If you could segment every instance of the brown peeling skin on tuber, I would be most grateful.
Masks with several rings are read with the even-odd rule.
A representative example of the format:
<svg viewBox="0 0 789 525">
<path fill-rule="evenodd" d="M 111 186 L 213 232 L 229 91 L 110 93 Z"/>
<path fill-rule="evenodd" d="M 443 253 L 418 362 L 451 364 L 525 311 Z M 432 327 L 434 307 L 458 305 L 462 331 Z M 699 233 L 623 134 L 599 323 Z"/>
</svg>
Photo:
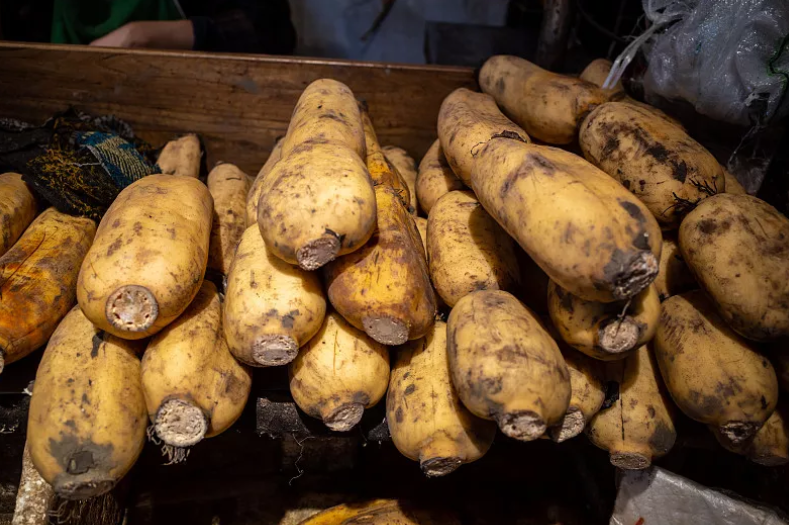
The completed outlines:
<svg viewBox="0 0 789 525">
<path fill-rule="evenodd" d="M 365 332 L 376 341 L 382 344 L 395 346 L 405 343 L 408 339 L 409 328 L 406 323 L 400 320 L 389 317 L 365 317 L 361 320 Z"/>
<path fill-rule="evenodd" d="M 623 452 L 619 453 L 614 453 L 610 454 L 610 461 L 613 466 L 623 469 L 638 470 L 648 468 L 651 464 L 651 458 L 643 454 L 632 452 Z"/>
<path fill-rule="evenodd" d="M 420 468 L 427 477 L 441 477 L 453 472 L 464 463 L 458 457 L 436 457 L 424 460 L 420 459 Z"/>
<path fill-rule="evenodd" d="M 298 345 L 292 337 L 285 335 L 276 335 L 272 334 L 262 336 L 258 339 L 253 348 L 253 358 L 256 364 L 262 366 L 278 366 L 287 364 L 295 358 L 298 352 Z"/>
<path fill-rule="evenodd" d="M 69 216 L 50 207 L 34 220 L 19 239 L 0 259 L 0 372 L 3 364 L 11 364 L 45 345 L 61 320 L 75 303 L 77 279 L 80 265 L 89 249 L 96 230 L 96 225 L 91 219 Z"/>
<path fill-rule="evenodd" d="M 334 232 L 328 231 L 319 238 L 307 242 L 296 251 L 296 256 L 299 266 L 305 270 L 312 271 L 316 270 L 337 257 L 340 247 L 340 242 L 338 237 Z"/>
<path fill-rule="evenodd" d="M 582 432 L 585 426 L 585 422 L 583 414 L 578 408 L 570 407 L 564 417 L 560 424 L 548 429 L 549 436 L 554 441 L 559 443 L 576 436 Z"/>
<path fill-rule="evenodd" d="M 639 331 L 638 325 L 629 317 L 625 317 L 621 319 L 613 319 L 608 323 L 601 325 L 599 329 L 599 346 L 611 354 L 617 354 L 632 350 L 638 341 Z"/>
<path fill-rule="evenodd" d="M 132 332 L 140 332 L 149 329 L 154 323 L 158 316 L 158 303 L 152 293 L 146 287 L 135 285 L 127 285 L 119 288 L 108 297 L 106 305 L 106 319 L 117 330 Z"/>
<path fill-rule="evenodd" d="M 538 438 L 544 434 L 546 430 L 546 422 L 537 414 L 530 411 L 524 411 L 515 413 L 497 414 L 494 418 L 502 432 L 508 437 L 524 441 L 530 441 Z"/>
<path fill-rule="evenodd" d="M 731 445 L 738 445 L 743 443 L 752 437 L 758 431 L 759 426 L 752 422 L 731 421 L 721 426 L 718 430 L 722 437 L 726 438 Z"/>
<path fill-rule="evenodd" d="M 363 404 L 354 402 L 341 405 L 323 418 L 324 423 L 330 430 L 334 431 L 345 432 L 350 430 L 361 421 L 365 408 Z"/>
<path fill-rule="evenodd" d="M 647 251 L 643 251 L 636 254 L 631 260 L 612 280 L 614 284 L 613 291 L 614 298 L 618 300 L 624 300 L 631 297 L 645 288 L 653 281 L 657 275 L 659 267 L 659 263 L 658 258 L 651 252 Z"/>
<path fill-rule="evenodd" d="M 157 435 L 167 445 L 182 448 L 193 446 L 204 438 L 208 429 L 208 419 L 201 409 L 187 400 L 173 398 L 163 403 L 158 410 L 154 423 L 154 428 Z"/>
</svg>

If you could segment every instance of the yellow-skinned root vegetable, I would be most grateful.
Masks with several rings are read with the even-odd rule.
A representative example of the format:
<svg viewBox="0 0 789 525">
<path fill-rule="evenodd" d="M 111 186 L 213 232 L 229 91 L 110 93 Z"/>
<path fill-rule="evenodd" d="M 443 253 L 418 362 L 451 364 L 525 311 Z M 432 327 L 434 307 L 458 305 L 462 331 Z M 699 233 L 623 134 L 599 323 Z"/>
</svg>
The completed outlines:
<svg viewBox="0 0 789 525">
<path fill-rule="evenodd" d="M 426 259 L 429 263 L 429 259 L 427 259 L 428 248 L 427 247 L 427 231 L 428 219 L 421 217 L 413 217 L 422 242 Z"/>
<path fill-rule="evenodd" d="M 298 264 L 306 270 L 315 270 L 337 257 L 358 249 L 368 240 L 375 228 L 375 194 L 364 163 L 353 151 L 343 147 L 314 143 L 280 161 L 264 180 L 258 210 L 258 225 L 270 251 L 291 264 Z"/>
<path fill-rule="evenodd" d="M 439 198 L 450 191 L 467 189 L 465 184 L 456 176 L 447 162 L 440 144 L 440 140 L 436 139 L 420 162 L 415 185 L 415 190 L 420 209 L 427 215 Z"/>
<path fill-rule="evenodd" d="M 716 428 L 723 439 L 736 446 L 750 439 L 766 421 L 775 408 L 778 397 L 778 384 L 775 371 L 768 359 L 755 350 L 724 323 L 707 297 L 700 291 L 694 291 L 674 296 L 663 302 L 660 322 L 654 342 L 655 355 L 668 390 L 677 406 L 690 418 Z"/>
<path fill-rule="evenodd" d="M 201 160 L 202 154 L 200 141 L 197 135 L 190 134 L 167 143 L 158 157 L 157 162 L 163 174 L 183 176 L 198 178 L 200 174 Z"/>
<path fill-rule="evenodd" d="M 363 160 L 366 156 L 365 136 L 357 101 L 349 88 L 340 82 L 322 78 L 310 84 L 302 94 L 297 104 L 282 146 L 281 159 L 263 179 L 258 207 L 258 224 L 269 251 L 284 260 L 308 270 L 315 270 L 337 257 L 359 249 L 370 237 L 375 229 L 376 217 L 375 196 L 371 179 Z"/>
<path fill-rule="evenodd" d="M 571 395 L 570 375 L 559 348 L 535 315 L 509 293 L 497 290 L 484 290 L 471 293 L 459 300 L 450 313 L 447 325 L 447 351 L 450 372 L 455 390 L 465 406 L 477 417 L 496 421 L 502 432 L 509 437 L 527 442 L 541 437 L 548 427 L 561 423 L 567 410 Z"/>
<path fill-rule="evenodd" d="M 387 159 L 397 170 L 407 185 L 409 190 L 410 200 L 408 209 L 411 214 L 416 215 L 418 206 L 416 191 L 415 187 L 417 175 L 417 169 L 415 161 L 408 153 L 407 151 L 402 148 L 394 146 L 384 146 L 383 151 Z"/>
<path fill-rule="evenodd" d="M 209 173 L 207 185 L 214 201 L 214 209 L 207 267 L 216 270 L 225 276 L 228 272 L 237 246 L 242 234 L 246 229 L 246 200 L 250 185 L 250 181 L 246 174 L 234 165 L 230 164 L 222 164 L 217 166 Z"/>
<path fill-rule="evenodd" d="M 622 360 L 604 364 L 606 381 L 618 383 L 618 398 L 612 401 L 610 406 L 605 405 L 588 423 L 586 433 L 593 444 L 609 452 L 611 464 L 623 469 L 643 469 L 649 467 L 653 460 L 667 454 L 676 442 L 676 432 L 672 418 L 670 402 L 663 392 L 659 371 L 649 348 L 645 344 L 637 352 Z"/>
<path fill-rule="evenodd" d="M 7 252 L 19 238 L 35 217 L 37 212 L 37 202 L 36 198 L 26 183 L 22 179 L 22 175 L 15 173 L 2 173 L 0 177 L 0 256 Z"/>
<path fill-rule="evenodd" d="M 363 247 L 355 252 L 339 258 L 327 265 L 325 271 L 327 294 L 332 305 L 350 324 L 366 333 L 377 342 L 388 345 L 398 345 L 425 335 L 432 324 L 437 310 L 436 298 L 431 283 L 421 238 L 412 217 L 402 205 L 395 190 L 385 184 L 375 187 L 378 213 L 378 228 L 372 239 Z"/>
<path fill-rule="evenodd" d="M 675 119 L 669 116 L 661 110 L 648 104 L 635 100 L 627 95 L 620 79 L 614 87 L 604 90 L 608 97 L 608 101 L 614 101 L 626 103 L 639 107 L 648 111 L 674 125 L 684 129 L 682 125 Z M 604 83 L 610 72 L 612 65 L 611 61 L 604 59 L 596 59 L 589 64 L 580 75 L 579 78 L 602 88 Z"/>
<path fill-rule="evenodd" d="M 576 155 L 556 148 L 540 146 L 506 138 L 494 138 L 478 153 L 472 178 L 474 191 L 484 208 L 520 245 L 547 274 L 563 288 L 584 299 L 605 302 L 628 299 L 647 287 L 656 277 L 661 246 L 661 232 L 655 219 L 641 202 L 610 177 Z"/>
<path fill-rule="evenodd" d="M 680 252 L 680 249 L 675 236 L 665 232 L 663 234 L 663 246 L 661 252 L 659 271 L 654 283 L 656 289 L 660 300 L 663 301 L 669 297 L 691 290 L 698 287 L 696 281 L 687 265 L 686 265 Z"/>
<path fill-rule="evenodd" d="M 560 423 L 548 429 L 548 434 L 555 442 L 562 442 L 580 434 L 591 419 L 601 408 L 605 399 L 606 390 L 603 373 L 603 364 L 557 341 L 570 375 L 571 395 L 567 410 Z"/>
<path fill-rule="evenodd" d="M 489 58 L 482 67 L 479 76 L 479 83 L 483 92 L 492 95 L 505 114 L 518 124 L 533 138 L 551 144 L 564 145 L 574 141 L 581 121 L 587 113 L 607 100 L 607 94 L 596 86 L 583 80 L 562 75 L 545 70 L 523 59 L 513 56 L 500 55 Z"/>
<path fill-rule="evenodd" d="M 711 430 L 722 446 L 732 452 L 743 455 L 755 463 L 767 466 L 780 466 L 789 463 L 789 407 L 784 399 L 779 401 L 775 410 L 764 424 L 756 433 L 752 439 L 739 446 L 734 446 L 721 436 L 718 430 L 711 426 Z"/>
<path fill-rule="evenodd" d="M 680 227 L 679 243 L 683 258 L 701 286 L 713 300 L 721 315 L 730 327 L 747 338 L 762 341 L 789 337 L 789 219 L 764 201 L 748 195 L 721 194 L 706 200 L 690 213 Z"/>
<path fill-rule="evenodd" d="M 360 111 L 365 135 L 366 155 L 365 161 L 370 177 L 375 185 L 387 185 L 395 190 L 402 205 L 407 208 L 410 206 L 411 197 L 409 187 L 397 168 L 387 158 L 378 141 L 374 127 L 365 106 L 360 102 Z"/>
<path fill-rule="evenodd" d="M 502 114 L 493 98 L 483 93 L 477 93 L 464 88 L 458 88 L 445 98 L 440 108 L 438 119 L 438 133 L 441 149 L 447 162 L 457 177 L 467 186 L 471 187 L 471 175 L 475 162 L 475 158 L 488 141 L 495 137 L 505 136 L 529 142 L 530 138 L 523 129 Z"/>
<path fill-rule="evenodd" d="M 608 303 L 583 300 L 563 289 L 551 281 L 548 288 L 548 310 L 554 325 L 564 341 L 574 348 L 591 357 L 602 360 L 613 360 L 622 359 L 653 338 L 657 329 L 661 308 L 656 288 L 652 285 L 628 301 Z"/>
<path fill-rule="evenodd" d="M 740 194 L 744 195 L 748 193 L 747 192 L 737 178 L 727 170 L 723 167 L 723 171 L 725 182 L 725 192 L 732 194 Z"/>
<path fill-rule="evenodd" d="M 252 183 L 247 196 L 246 209 L 246 223 L 247 227 L 257 223 L 258 207 L 261 192 L 265 178 L 281 158 L 282 141 L 280 138 L 276 143 L 263 166 L 260 170 Z"/>
<path fill-rule="evenodd" d="M 454 516 L 448 513 L 419 508 L 409 503 L 402 503 L 397 500 L 375 500 L 358 504 L 342 504 L 323 511 L 301 522 L 300 525 L 351 525 L 355 524 L 376 525 L 460 525 L 460 521 Z"/>
<path fill-rule="evenodd" d="M 244 363 L 256 366 L 270 366 L 285 365 L 294 359 L 299 348 L 319 331 L 326 313 L 326 301 L 318 275 L 287 263 L 276 257 L 268 250 L 254 225 L 246 230 L 240 242 L 228 277 L 223 312 L 223 326 L 228 346 L 235 357 Z"/>
<path fill-rule="evenodd" d="M 59 212 L 54 208 L 49 208 L 37 217 L 15 244 L 0 259 L 0 373 L 5 365 L 24 357 L 45 344 L 61 320 L 75 303 L 79 268 L 92 243 L 96 230 L 95 222 L 90 219 L 73 217 Z"/>
<path fill-rule="evenodd" d="M 214 285 L 205 280 L 200 290 L 192 302 L 180 317 L 151 339 L 143 356 L 141 377 L 148 414 L 156 434 L 165 444 L 176 447 L 191 447 L 206 437 L 212 437 L 226 431 L 240 416 L 248 398 L 251 386 L 251 373 L 235 360 L 228 348 L 223 335 L 220 297 Z"/>
<path fill-rule="evenodd" d="M 442 197 L 432 209 L 428 221 L 428 237 L 427 241 L 430 276 L 437 292 L 448 306 L 452 307 L 464 296 L 476 290 L 513 290 L 518 286 L 520 277 L 514 241 L 484 209 L 471 191 L 453 191 Z"/>
<path fill-rule="evenodd" d="M 438 320 L 425 338 L 410 342 L 398 349 L 392 369 L 386 404 L 386 418 L 392 439 L 397 449 L 405 456 L 420 463 L 421 470 L 429 477 L 443 476 L 452 472 L 462 465 L 480 459 L 491 446 L 496 432 L 496 423 L 478 418 L 465 408 L 452 384 L 447 358 L 446 323 Z"/>
<path fill-rule="evenodd" d="M 350 325 L 337 312 L 328 313 L 320 330 L 300 351 L 294 361 L 289 364 L 290 390 L 296 404 L 307 414 L 321 420 L 330 429 L 336 431 L 350 431 L 361 419 L 365 409 L 375 406 L 384 396 L 388 387 L 390 370 L 388 349 Z"/>
<path fill-rule="evenodd" d="M 140 364 L 138 353 L 142 348 L 140 343 L 120 339 L 98 329 L 83 314 L 79 307 L 74 307 L 61 322 L 48 344 L 38 369 L 29 411 L 27 437 L 32 460 L 39 473 L 51 485 L 58 496 L 68 499 L 84 499 L 102 494 L 110 490 L 131 468 L 142 450 L 146 437 L 147 417 L 140 376 Z"/>
<path fill-rule="evenodd" d="M 212 197 L 206 186 L 196 178 L 164 175 L 150 175 L 139 180 L 122 190 L 101 220 L 93 244 L 82 264 L 77 285 L 77 299 L 85 315 L 99 328 L 119 337 L 130 339 L 140 339 L 155 334 L 179 316 L 187 307 L 200 288 L 207 264 L 212 216 Z"/>
<path fill-rule="evenodd" d="M 298 100 L 293 112 L 287 133 L 283 139 L 282 148 L 282 159 L 288 158 L 297 149 L 302 149 L 305 143 L 322 143 L 345 147 L 351 149 L 363 160 L 366 155 L 365 136 L 358 102 L 350 88 L 341 82 L 331 79 L 319 79 L 308 85 Z"/>
<path fill-rule="evenodd" d="M 684 216 L 695 204 L 711 195 L 725 190 L 725 181 L 722 168 L 715 158 L 702 146 L 680 129 L 649 111 L 633 105 L 619 102 L 610 102 L 600 106 L 590 113 L 581 126 L 579 137 L 580 144 L 586 159 L 614 178 L 640 199 L 665 228 L 676 228 Z"/>
</svg>

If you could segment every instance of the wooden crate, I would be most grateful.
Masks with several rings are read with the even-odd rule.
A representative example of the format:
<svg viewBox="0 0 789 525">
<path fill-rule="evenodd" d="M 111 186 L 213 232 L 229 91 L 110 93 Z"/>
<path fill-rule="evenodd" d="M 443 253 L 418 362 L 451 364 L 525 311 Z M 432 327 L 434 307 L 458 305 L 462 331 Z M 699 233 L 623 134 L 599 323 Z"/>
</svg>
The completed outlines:
<svg viewBox="0 0 789 525">
<path fill-rule="evenodd" d="M 458 87 L 476 87 L 473 70 L 468 68 L 402 65 L 316 59 L 140 50 L 111 50 L 82 46 L 0 43 L 0 116 L 16 118 L 36 123 L 72 105 L 93 114 L 113 114 L 129 122 L 139 136 L 156 146 L 184 132 L 196 132 L 203 138 L 207 150 L 209 167 L 219 160 L 234 163 L 250 174 L 257 173 L 278 137 L 285 133 L 294 106 L 303 89 L 314 80 L 328 77 L 346 83 L 358 97 L 366 100 L 381 143 L 403 147 L 419 160 L 435 138 L 438 109 L 444 97 Z"/>
</svg>

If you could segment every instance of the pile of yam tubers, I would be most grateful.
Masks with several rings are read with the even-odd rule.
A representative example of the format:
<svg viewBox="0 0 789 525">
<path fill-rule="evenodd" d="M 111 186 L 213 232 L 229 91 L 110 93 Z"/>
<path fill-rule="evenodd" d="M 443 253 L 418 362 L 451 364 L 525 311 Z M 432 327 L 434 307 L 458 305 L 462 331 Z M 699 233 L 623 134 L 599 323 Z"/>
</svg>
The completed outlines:
<svg viewBox="0 0 789 525">
<path fill-rule="evenodd" d="M 179 452 L 228 429 L 241 414 L 250 392 L 250 367 L 288 366 L 291 395 L 301 409 L 336 432 L 351 431 L 366 410 L 384 399 L 393 444 L 429 476 L 442 476 L 485 455 L 498 431 L 521 442 L 545 438 L 561 442 L 583 433 L 621 469 L 643 469 L 674 446 L 676 409 L 707 426 L 725 448 L 768 466 L 789 462 L 789 402 L 779 400 L 779 385 L 789 386 L 789 220 L 765 202 L 746 194 L 736 180 L 670 116 L 627 97 L 621 87 L 601 89 L 610 64 L 596 60 L 578 79 L 551 73 L 517 57 L 493 56 L 479 72 L 480 93 L 457 88 L 441 104 L 435 141 L 417 167 L 404 150 L 380 145 L 368 111 L 347 86 L 330 78 L 312 82 L 298 100 L 287 132 L 253 180 L 232 164 L 217 164 L 204 184 L 199 178 L 200 144 L 193 134 L 167 144 L 158 161 L 163 173 L 143 178 L 123 190 L 98 225 L 48 209 L 36 217 L 36 200 L 17 173 L 0 175 L 2 299 L 0 303 L 0 354 L 6 366 L 47 343 L 34 385 L 27 432 L 31 462 L 60 497 L 79 499 L 107 492 L 134 465 L 148 434 Z M 227 277 L 224 293 L 204 278 L 207 268 Z"/>
</svg>

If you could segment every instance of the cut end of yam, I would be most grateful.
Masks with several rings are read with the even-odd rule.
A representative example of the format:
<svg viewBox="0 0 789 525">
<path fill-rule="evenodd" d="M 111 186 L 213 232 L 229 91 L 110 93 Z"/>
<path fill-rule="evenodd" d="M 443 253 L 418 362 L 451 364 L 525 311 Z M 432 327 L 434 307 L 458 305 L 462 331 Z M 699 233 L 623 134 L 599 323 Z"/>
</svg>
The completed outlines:
<svg viewBox="0 0 789 525">
<path fill-rule="evenodd" d="M 610 454 L 610 463 L 614 466 L 618 468 L 630 470 L 638 470 L 648 468 L 651 464 L 651 458 L 643 454 L 635 452 L 618 452 Z"/>
<path fill-rule="evenodd" d="M 751 438 L 759 429 L 758 425 L 752 422 L 730 422 L 719 427 L 719 435 L 729 443 L 734 446 L 740 445 Z"/>
<path fill-rule="evenodd" d="M 523 411 L 496 415 L 495 419 L 502 433 L 511 438 L 523 441 L 531 441 L 539 438 L 546 432 L 546 424 L 542 417 L 531 411 Z"/>
<path fill-rule="evenodd" d="M 259 338 L 256 342 L 253 348 L 253 358 L 256 364 L 260 366 L 281 366 L 290 363 L 297 355 L 299 346 L 292 337 L 285 335 L 266 335 Z"/>
<path fill-rule="evenodd" d="M 401 345 L 408 341 L 409 328 L 403 321 L 389 317 L 366 317 L 362 319 L 363 329 L 372 339 L 381 344 L 391 346 Z"/>
<path fill-rule="evenodd" d="M 337 257 L 340 249 L 340 241 L 337 234 L 328 230 L 319 238 L 308 242 L 297 250 L 296 254 L 298 265 L 303 269 L 309 271 L 313 271 L 320 268 Z"/>
<path fill-rule="evenodd" d="M 583 413 L 578 408 L 570 408 L 563 418 L 560 424 L 548 429 L 550 438 L 555 442 L 559 443 L 578 435 L 584 430 L 585 424 Z"/>
<path fill-rule="evenodd" d="M 435 457 L 420 461 L 420 468 L 427 477 L 439 477 L 449 474 L 462 465 L 461 459 L 457 457 Z"/>
<path fill-rule="evenodd" d="M 154 424 L 154 429 L 157 435 L 165 444 L 180 448 L 190 447 L 201 441 L 205 436 L 208 430 L 208 420 L 201 409 L 188 401 L 177 399 L 171 399 L 164 402 L 157 412 Z"/>
<path fill-rule="evenodd" d="M 364 413 L 364 406 L 360 403 L 347 403 L 341 405 L 333 410 L 323 418 L 324 423 L 331 431 L 345 432 L 350 430 L 360 422 Z"/>
<path fill-rule="evenodd" d="M 83 500 L 99 496 L 108 492 L 114 487 L 115 481 L 108 477 L 97 476 L 97 473 L 90 471 L 82 475 L 72 476 L 59 475 L 55 480 L 53 484 L 53 489 L 57 496 L 69 500 Z"/>
<path fill-rule="evenodd" d="M 650 251 L 645 251 L 640 252 L 636 255 L 627 263 L 622 266 L 618 275 L 614 279 L 614 284 L 613 295 L 616 300 L 625 300 L 637 294 L 647 287 L 656 278 L 659 268 L 659 262 L 657 257 Z"/>
<path fill-rule="evenodd" d="M 612 318 L 606 323 L 600 326 L 598 335 L 600 348 L 606 352 L 612 354 L 617 354 L 630 351 L 635 347 L 638 341 L 639 333 L 639 328 L 630 316 L 626 316 L 620 319 L 618 318 Z"/>
<path fill-rule="evenodd" d="M 159 311 L 158 303 L 152 292 L 143 286 L 133 285 L 125 285 L 114 291 L 107 299 L 105 310 L 106 319 L 112 327 L 121 332 L 133 333 L 146 331 L 151 328 L 157 319 Z"/>
</svg>

